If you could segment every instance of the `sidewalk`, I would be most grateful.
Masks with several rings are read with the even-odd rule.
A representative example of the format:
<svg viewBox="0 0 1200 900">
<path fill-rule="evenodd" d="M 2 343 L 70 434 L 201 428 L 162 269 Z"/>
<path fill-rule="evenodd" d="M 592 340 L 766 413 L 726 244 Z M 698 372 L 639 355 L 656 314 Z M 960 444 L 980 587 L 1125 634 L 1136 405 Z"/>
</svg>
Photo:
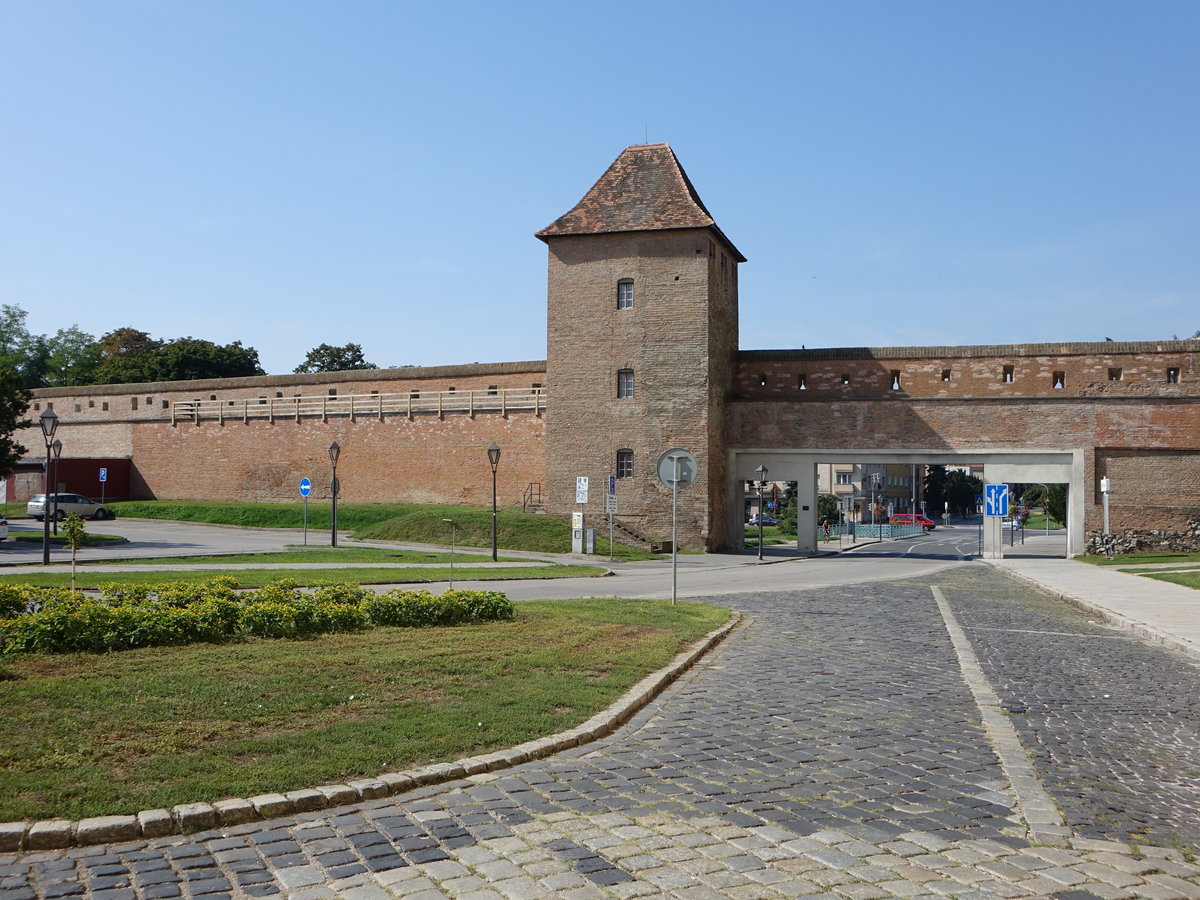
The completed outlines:
<svg viewBox="0 0 1200 900">
<path fill-rule="evenodd" d="M 1165 646 L 1182 652 L 1194 659 L 1200 660 L 1200 592 L 1183 586 L 1118 571 L 1114 567 L 1097 566 L 1072 560 L 1045 558 L 1008 558 L 999 560 L 984 560 L 1000 570 L 1083 609 L 1093 612 L 1108 623 L 1127 629 Z"/>
</svg>

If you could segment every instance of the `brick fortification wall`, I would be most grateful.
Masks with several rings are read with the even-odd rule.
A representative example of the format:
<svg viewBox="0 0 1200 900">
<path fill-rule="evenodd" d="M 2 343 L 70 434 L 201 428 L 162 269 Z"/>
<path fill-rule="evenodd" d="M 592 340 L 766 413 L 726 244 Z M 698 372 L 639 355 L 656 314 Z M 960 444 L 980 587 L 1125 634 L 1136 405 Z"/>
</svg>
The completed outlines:
<svg viewBox="0 0 1200 900">
<path fill-rule="evenodd" d="M 65 454 L 75 457 L 132 457 L 134 497 L 173 499 L 296 501 L 299 478 L 308 476 L 314 484 L 312 499 L 328 499 L 330 470 L 327 448 L 335 440 L 343 447 L 338 467 L 344 502 L 438 502 L 483 504 L 491 502 L 491 474 L 484 451 L 493 440 L 503 448 L 496 486 L 502 506 L 517 506 L 529 484 L 544 482 L 544 408 L 496 410 L 495 398 L 514 394 L 527 401 L 530 390 L 545 385 L 543 362 L 258 377 L 175 383 L 44 389 L 35 392 L 32 418 L 48 405 L 56 410 Z M 460 409 L 472 395 L 482 408 L 474 412 Z M 288 404 L 304 403 L 302 415 L 287 415 Z M 204 409 L 202 416 L 179 415 L 180 409 Z M 381 395 L 389 400 L 382 416 L 375 405 Z M 410 396 L 416 406 L 411 415 L 403 407 Z M 357 411 L 353 416 L 344 411 L 352 397 Z M 325 415 L 313 413 L 324 400 L 329 406 Z M 265 409 L 284 411 L 267 417 Z"/>
<path fill-rule="evenodd" d="M 904 450 L 1085 449 L 1087 528 L 1100 528 L 1100 477 L 1113 479 L 1110 512 L 1113 529 L 1187 528 L 1187 521 L 1200 515 L 1200 341 L 1002 346 L 761 351 L 739 353 L 727 434 L 730 447 L 752 447 Z"/>
</svg>

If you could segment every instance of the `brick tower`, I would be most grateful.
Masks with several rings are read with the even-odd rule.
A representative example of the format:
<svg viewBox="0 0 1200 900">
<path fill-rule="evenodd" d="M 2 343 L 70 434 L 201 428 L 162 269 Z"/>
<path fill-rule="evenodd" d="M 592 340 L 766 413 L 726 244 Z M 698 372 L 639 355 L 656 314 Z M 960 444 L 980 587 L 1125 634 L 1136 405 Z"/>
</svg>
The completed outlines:
<svg viewBox="0 0 1200 900">
<path fill-rule="evenodd" d="M 661 453 L 676 446 L 693 452 L 699 464 L 695 482 L 679 494 L 679 534 L 702 535 L 707 550 L 727 546 L 724 423 L 738 343 L 737 264 L 746 260 L 718 227 L 668 144 L 627 147 L 576 206 L 535 235 L 548 245 L 548 313 L 546 467 L 548 509 L 559 514 L 574 510 L 576 477 L 589 477 L 588 523 L 601 531 L 608 478 L 615 475 L 619 522 L 650 539 L 670 538 L 671 494 L 656 479 L 655 464 Z"/>
</svg>

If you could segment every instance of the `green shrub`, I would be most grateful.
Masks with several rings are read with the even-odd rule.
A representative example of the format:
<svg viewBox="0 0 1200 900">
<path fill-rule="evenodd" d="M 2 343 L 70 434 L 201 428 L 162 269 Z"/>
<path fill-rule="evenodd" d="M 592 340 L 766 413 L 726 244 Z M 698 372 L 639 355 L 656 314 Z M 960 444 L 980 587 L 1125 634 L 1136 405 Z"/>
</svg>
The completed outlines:
<svg viewBox="0 0 1200 900">
<path fill-rule="evenodd" d="M 0 592 L 0 653 L 102 652 L 143 647 L 232 640 L 245 636 L 291 638 L 360 630 L 371 626 L 430 627 L 513 618 L 513 605 L 502 592 L 454 590 L 435 596 L 427 590 L 394 590 L 381 595 L 355 584 L 326 584 L 311 593 L 302 593 L 293 579 L 282 579 L 256 591 L 238 594 L 234 578 L 221 577 L 202 584 L 171 583 L 132 588 L 116 583 L 104 585 L 102 597 L 94 597 L 64 589 L 11 588 Z"/>
</svg>

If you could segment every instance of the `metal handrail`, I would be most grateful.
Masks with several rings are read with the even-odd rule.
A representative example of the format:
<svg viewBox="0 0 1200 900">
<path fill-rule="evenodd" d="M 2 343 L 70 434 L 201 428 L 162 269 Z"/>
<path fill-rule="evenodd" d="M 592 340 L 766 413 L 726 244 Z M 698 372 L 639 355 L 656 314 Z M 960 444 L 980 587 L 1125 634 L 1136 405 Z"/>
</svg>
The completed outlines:
<svg viewBox="0 0 1200 900">
<path fill-rule="evenodd" d="M 383 420 L 387 414 L 409 417 L 419 414 L 435 414 L 440 417 L 448 413 L 464 412 L 472 416 L 478 413 L 498 413 L 505 416 L 511 411 L 530 411 L 539 416 L 545 411 L 545 388 L 508 388 L 492 390 L 409 392 L 354 394 L 337 396 L 315 395 L 310 396 L 242 398 L 222 400 L 175 400 L 163 414 L 173 425 L 180 421 L 240 419 L 244 421 L 254 418 L 299 420 L 306 417 L 319 417 L 324 420 L 331 416 L 373 416 Z"/>
</svg>

